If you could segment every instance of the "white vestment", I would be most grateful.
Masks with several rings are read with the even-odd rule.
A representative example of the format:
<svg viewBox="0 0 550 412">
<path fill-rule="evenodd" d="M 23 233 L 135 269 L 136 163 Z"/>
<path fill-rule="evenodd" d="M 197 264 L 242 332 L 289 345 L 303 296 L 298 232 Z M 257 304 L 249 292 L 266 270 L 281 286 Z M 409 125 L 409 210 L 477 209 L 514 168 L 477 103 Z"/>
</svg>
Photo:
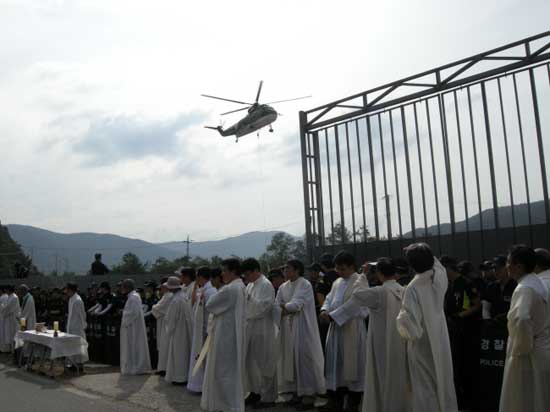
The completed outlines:
<svg viewBox="0 0 550 412">
<path fill-rule="evenodd" d="M 4 293 L 0 295 L 0 352 L 4 352 L 3 348 L 7 347 L 8 342 L 5 340 L 4 333 L 4 320 L 2 312 L 2 309 L 7 302 L 8 301 L 8 297 L 7 293 Z"/>
<path fill-rule="evenodd" d="M 408 374 L 408 379 L 412 392 L 412 412 L 458 412 L 453 376 L 452 360 L 447 326 L 443 308 L 448 282 L 446 271 L 438 260 L 434 259 L 434 269 L 416 275 L 405 290 L 403 300 L 402 308 L 397 318 L 397 327 L 401 336 L 407 340 Z"/>
<path fill-rule="evenodd" d="M 207 356 L 201 403 L 202 409 L 211 412 L 217 411 L 230 412 L 244 412 L 244 352 L 246 320 L 245 316 L 246 306 L 245 287 L 241 279 L 236 279 L 222 288 L 212 296 L 206 306 L 206 310 L 213 315 L 210 348 Z"/>
<path fill-rule="evenodd" d="M 86 342 L 86 313 L 84 303 L 81 297 L 76 293 L 69 299 L 68 306 L 68 314 L 66 332 L 69 334 L 80 336 Z M 75 363 L 83 363 L 88 361 L 88 356 L 87 345 L 82 349 L 82 353 L 72 358 Z"/>
<path fill-rule="evenodd" d="M 187 389 L 190 391 L 200 393 L 202 390 L 204 376 L 205 365 L 204 362 L 194 376 L 192 373 L 194 368 L 200 354 L 203 345 L 207 335 L 207 331 L 209 315 L 206 310 L 206 305 L 210 299 L 217 291 L 209 281 L 201 288 L 197 290 L 196 301 L 193 308 L 193 335 L 192 340 L 190 361 L 189 374 Z"/>
<path fill-rule="evenodd" d="M 310 282 L 303 277 L 299 277 L 296 281 L 285 281 L 279 288 L 276 299 L 276 309 L 283 305 L 288 314 L 283 316 L 280 321 L 280 351 L 278 369 L 279 392 L 295 392 L 299 396 L 308 396 L 326 393 L 326 387 L 324 373 L 324 357 L 320 339 L 313 292 Z"/>
<path fill-rule="evenodd" d="M 187 295 L 182 291 L 175 291 L 166 315 L 164 325 L 166 332 L 166 338 L 168 350 L 167 355 L 166 370 L 165 381 L 170 382 L 185 383 L 188 379 L 190 353 L 191 349 L 192 330 L 191 307 L 191 302 Z"/>
<path fill-rule="evenodd" d="M 352 297 L 342 306 L 330 315 L 339 325 L 356 315 L 360 310 L 361 306 L 366 306 L 369 310 L 369 326 L 367 338 L 365 385 L 363 401 L 363 412 L 378 411 L 407 412 L 411 410 L 410 395 L 407 390 L 406 373 L 407 366 L 405 342 L 398 333 L 396 325 L 396 318 L 400 310 L 404 288 L 394 280 L 385 281 L 382 286 L 369 288 L 366 277 L 362 274 L 356 285 Z"/>
<path fill-rule="evenodd" d="M 139 295 L 136 291 L 132 291 L 128 295 L 126 303 L 124 307 L 121 324 L 120 337 L 120 358 L 121 374 L 126 375 L 134 375 L 147 373 L 151 371 L 151 366 L 146 329 L 141 299 Z"/>
<path fill-rule="evenodd" d="M 20 318 L 25 318 L 26 322 L 26 330 L 35 330 L 36 322 L 36 317 L 35 304 L 33 296 L 28 292 L 27 295 L 22 298 L 21 301 Z"/>
<path fill-rule="evenodd" d="M 192 281 L 189 285 L 185 286 L 186 285 L 182 285 L 182 290 L 187 297 L 190 301 L 192 300 L 192 296 L 195 284 L 195 281 Z"/>
<path fill-rule="evenodd" d="M 249 283 L 246 287 L 247 300 L 246 355 L 246 391 L 261 395 L 262 402 L 275 402 L 277 397 L 276 368 L 276 326 L 273 314 L 273 307 L 275 299 L 275 291 L 270 281 L 263 274 L 255 281 Z"/>
<path fill-rule="evenodd" d="M 510 309 L 507 316 L 509 334 L 505 367 L 500 402 L 500 412 L 518 412 L 522 411 L 537 412 L 546 412 L 550 410 L 550 333 L 549 290 L 540 278 L 533 274 L 529 274 L 520 279 L 512 296 Z"/>
<path fill-rule="evenodd" d="M 0 349 L 3 352 L 11 352 L 14 347 L 14 339 L 17 332 L 20 328 L 19 320 L 20 310 L 19 300 L 16 294 L 12 292 L 8 297 L 5 302 L 0 311 L 0 316 L 2 316 L 2 338 L 3 345 Z"/>
<path fill-rule="evenodd" d="M 360 306 L 352 316 L 341 319 L 341 323 L 331 322 L 327 334 L 325 352 L 326 359 L 325 366 L 326 383 L 327 389 L 334 391 L 340 388 L 346 388 L 351 391 L 360 392 L 364 391 L 364 383 L 366 355 L 366 330 L 365 319 L 368 314 L 368 309 Z M 333 284 L 331 290 L 327 296 L 321 310 L 332 314 L 351 298 L 359 275 L 355 273 L 346 279 L 339 277 Z"/>
<path fill-rule="evenodd" d="M 166 371 L 166 367 L 168 347 L 168 343 L 166 340 L 166 333 L 165 324 L 166 314 L 173 296 L 173 292 L 166 292 L 157 304 L 153 305 L 152 310 L 152 315 L 156 318 L 157 326 L 156 334 L 157 338 L 158 361 L 157 368 L 158 371 Z"/>
</svg>

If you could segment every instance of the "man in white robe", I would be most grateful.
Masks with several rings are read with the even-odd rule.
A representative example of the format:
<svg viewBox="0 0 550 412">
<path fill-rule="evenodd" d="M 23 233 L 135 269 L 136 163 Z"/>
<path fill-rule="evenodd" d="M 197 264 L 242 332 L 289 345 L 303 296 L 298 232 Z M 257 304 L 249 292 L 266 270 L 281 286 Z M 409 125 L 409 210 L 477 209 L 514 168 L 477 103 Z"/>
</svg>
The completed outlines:
<svg viewBox="0 0 550 412">
<path fill-rule="evenodd" d="M 241 412 L 245 410 L 244 401 L 244 361 L 246 297 L 245 287 L 240 277 L 240 263 L 238 259 L 227 259 L 222 262 L 224 287 L 211 297 L 206 306 L 206 310 L 213 315 L 212 329 L 206 343 L 208 351 L 201 403 L 201 408 L 208 412 Z"/>
<path fill-rule="evenodd" d="M 448 283 L 447 275 L 444 268 L 434 256 L 428 245 L 423 243 L 416 243 L 406 248 L 405 253 L 410 265 L 416 274 L 405 290 L 403 298 L 402 308 L 397 318 L 397 327 L 400 335 L 406 340 L 408 363 L 408 380 L 412 390 L 412 412 L 458 412 L 453 376 L 453 370 L 448 331 L 444 311 L 444 299 Z"/>
<path fill-rule="evenodd" d="M 217 291 L 212 285 L 210 281 L 211 274 L 211 270 L 205 267 L 198 268 L 196 282 L 198 288 L 195 289 L 195 293 L 192 298 L 193 310 L 193 329 L 191 350 L 189 374 L 187 389 L 192 392 L 201 393 L 203 385 L 205 365 L 203 362 L 194 375 L 193 371 L 197 362 L 203 345 L 208 335 L 208 325 L 209 315 L 206 310 L 206 306 L 211 298 Z"/>
<path fill-rule="evenodd" d="M 24 284 L 19 286 L 17 291 L 20 302 L 20 318 L 24 318 L 26 323 L 26 330 L 34 330 L 36 323 L 36 314 L 34 298 L 30 293 L 29 288 Z"/>
<path fill-rule="evenodd" d="M 285 269 L 285 277 L 287 281 L 280 286 L 276 298 L 275 306 L 281 315 L 280 326 L 279 362 L 278 369 L 279 392 L 292 393 L 298 396 L 289 402 L 296 405 L 297 410 L 307 410 L 313 408 L 313 396 L 325 394 L 326 390 L 324 371 L 324 357 L 320 339 L 313 291 L 310 282 L 303 277 L 304 271 L 304 266 L 302 262 L 293 259 L 287 262 Z"/>
<path fill-rule="evenodd" d="M 173 297 L 173 293 L 166 288 L 163 284 L 167 281 L 167 277 L 160 287 L 162 296 L 158 303 L 152 306 L 152 315 L 156 318 L 157 326 L 156 335 L 157 333 L 157 339 L 156 341 L 158 354 L 157 373 L 158 375 L 165 376 L 167 362 L 168 344 L 166 337 L 165 319 L 171 301 Z"/>
<path fill-rule="evenodd" d="M 7 303 L 8 299 L 8 295 L 6 290 L 6 286 L 0 285 L 0 352 L 4 352 L 3 348 L 7 346 L 8 342 L 6 340 L 5 342 L 4 331 L 4 321 L 2 313 L 2 309 L 5 304 Z"/>
<path fill-rule="evenodd" d="M 77 292 L 78 290 L 76 283 L 68 283 L 65 288 L 65 293 L 69 299 L 68 302 L 68 315 L 67 320 L 66 333 L 79 336 L 86 342 L 86 312 L 83 300 Z M 82 349 L 82 353 L 72 358 L 72 361 L 76 364 L 82 364 L 88 361 L 88 357 L 87 342 Z"/>
<path fill-rule="evenodd" d="M 120 333 L 120 363 L 122 375 L 135 375 L 149 373 L 151 370 L 151 364 L 145 322 L 140 295 L 135 290 L 135 283 L 132 279 L 127 279 L 122 282 L 122 292 L 127 295 L 127 300 L 124 307 L 122 317 Z"/>
<path fill-rule="evenodd" d="M 260 271 L 260 264 L 256 259 L 250 258 L 243 261 L 241 268 L 247 282 L 246 291 L 247 298 L 246 357 L 245 366 L 246 376 L 246 392 L 251 392 L 245 403 L 253 405 L 255 410 L 273 407 L 277 398 L 276 365 L 276 325 L 273 314 L 273 307 L 275 299 L 275 290 L 271 283 Z"/>
<path fill-rule="evenodd" d="M 192 298 L 193 292 L 195 289 L 195 280 L 196 274 L 195 269 L 187 267 L 182 267 L 175 273 L 179 276 L 182 286 L 182 290 L 189 300 L 193 299 Z"/>
<path fill-rule="evenodd" d="M 168 280 L 164 285 L 173 295 L 166 316 L 164 324 L 167 344 L 167 356 L 165 380 L 175 385 L 186 385 L 188 380 L 189 364 L 191 348 L 192 321 L 191 316 L 191 303 L 189 298 L 183 291 L 178 277 L 172 276 Z"/>
<path fill-rule="evenodd" d="M 394 265 L 390 259 L 380 257 L 376 264 L 376 276 L 383 285 L 370 288 L 365 274 L 361 275 L 354 288 L 353 296 L 335 311 L 330 313 L 331 318 L 341 326 L 347 319 L 353 318 L 364 307 L 369 308 L 369 327 L 367 336 L 365 384 L 363 402 L 363 412 L 378 411 L 407 412 L 411 410 L 410 398 L 406 380 L 406 371 L 407 367 L 405 342 L 398 333 L 396 325 L 396 318 L 400 310 L 404 291 L 404 287 L 397 283 L 398 276 Z"/>
<path fill-rule="evenodd" d="M 537 257 L 537 262 L 535 267 L 534 272 L 542 281 L 549 290 L 550 292 L 550 252 L 545 249 L 540 248 L 535 250 Z"/>
<path fill-rule="evenodd" d="M 533 249 L 523 245 L 516 245 L 510 249 L 507 266 L 510 276 L 519 283 L 513 293 L 510 308 L 507 316 L 509 336 L 499 411 L 504 412 L 518 412 L 522 411 L 541 412 L 550 410 L 550 291 L 539 277 L 532 273 L 537 263 L 537 255 Z"/>
<path fill-rule="evenodd" d="M 335 255 L 334 262 L 338 277 L 334 282 L 321 308 L 320 316 L 321 322 L 330 323 L 327 335 L 325 350 L 325 374 L 329 400 L 328 404 L 318 409 L 322 412 L 343 410 L 344 401 L 347 394 L 347 403 L 346 412 L 357 412 L 359 406 L 364 385 L 366 354 L 366 334 L 365 319 L 368 314 L 368 309 L 361 307 L 350 317 L 345 316 L 339 317 L 335 312 L 350 300 L 359 276 L 356 272 L 355 259 L 350 253 L 343 251 Z M 340 322 L 331 322 L 337 318 Z"/>
<path fill-rule="evenodd" d="M 20 307 L 19 300 L 14 291 L 14 287 L 10 285 L 7 285 L 6 290 L 8 297 L 0 310 L 0 316 L 2 317 L 3 329 L 2 333 L 3 337 L 3 345 L 0 349 L 3 352 L 12 352 L 14 349 L 14 339 L 17 332 L 20 328 L 19 318 L 20 316 Z"/>
</svg>

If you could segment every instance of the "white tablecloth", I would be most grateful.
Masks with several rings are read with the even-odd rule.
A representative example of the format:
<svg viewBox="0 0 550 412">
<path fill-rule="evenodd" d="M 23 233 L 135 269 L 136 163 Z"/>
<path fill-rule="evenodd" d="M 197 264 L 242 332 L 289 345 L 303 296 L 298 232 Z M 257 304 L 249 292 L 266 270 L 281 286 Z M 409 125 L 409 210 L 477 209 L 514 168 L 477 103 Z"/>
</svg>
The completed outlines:
<svg viewBox="0 0 550 412">
<path fill-rule="evenodd" d="M 50 353 L 49 358 L 54 359 L 62 357 L 69 357 L 79 355 L 87 355 L 87 349 L 88 345 L 85 339 L 81 338 L 80 336 L 68 334 L 63 332 L 58 332 L 58 337 L 54 337 L 54 330 L 46 330 L 48 331 L 39 333 L 35 331 L 31 331 L 17 332 L 15 339 L 15 347 L 18 348 L 23 346 L 25 342 L 29 342 L 41 345 L 50 348 Z"/>
</svg>

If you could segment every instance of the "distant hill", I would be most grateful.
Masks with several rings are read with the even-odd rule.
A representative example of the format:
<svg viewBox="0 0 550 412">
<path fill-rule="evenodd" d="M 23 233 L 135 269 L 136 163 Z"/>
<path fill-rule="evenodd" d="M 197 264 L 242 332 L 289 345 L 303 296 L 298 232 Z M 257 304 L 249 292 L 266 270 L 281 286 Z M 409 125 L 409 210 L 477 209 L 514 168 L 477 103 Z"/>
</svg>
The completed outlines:
<svg viewBox="0 0 550 412">
<path fill-rule="evenodd" d="M 64 234 L 50 231 L 30 226 L 11 224 L 6 226 L 13 239 L 21 245 L 25 253 L 32 257 L 37 268 L 45 273 L 50 273 L 58 268 L 59 272 L 69 271 L 84 275 L 89 269 L 95 252 L 102 253 L 104 262 L 110 267 L 120 262 L 123 255 L 128 252 L 134 253 L 143 261 L 153 262 L 161 256 L 171 260 L 186 255 L 186 245 L 182 242 L 171 242 L 156 244 L 137 239 L 127 238 L 111 234 L 84 233 Z M 257 257 L 262 254 L 276 232 L 250 232 L 239 236 L 217 241 L 193 242 L 190 247 L 190 255 L 209 258 L 215 255 L 222 257 L 227 257 L 231 255 Z"/>
<path fill-rule="evenodd" d="M 22 249 L 10 235 L 10 234 L 6 226 L 2 226 L 0 221 L 0 277 L 12 277 L 14 270 L 14 265 L 17 261 L 26 267 L 29 268 L 30 262 Z"/>
<path fill-rule="evenodd" d="M 545 223 L 546 220 L 544 206 L 544 201 L 531 202 L 531 214 L 532 224 L 538 224 Z M 465 232 L 468 224 L 470 231 L 475 231 L 480 229 L 480 214 L 478 213 L 468 219 L 457 222 L 455 226 L 457 232 Z M 514 206 L 514 214 L 516 226 L 525 226 L 529 224 L 527 204 L 518 204 Z M 512 212 L 512 206 L 503 206 L 498 208 L 499 227 L 513 227 Z M 481 217 L 484 230 L 494 229 L 494 209 L 482 210 Z M 441 234 L 451 234 L 451 226 L 448 222 L 440 224 Z M 437 235 L 437 225 L 428 226 L 428 233 L 431 235 Z M 416 228 L 417 236 L 423 236 L 424 232 L 424 228 Z M 411 232 L 407 232 L 403 237 L 411 237 Z"/>
</svg>

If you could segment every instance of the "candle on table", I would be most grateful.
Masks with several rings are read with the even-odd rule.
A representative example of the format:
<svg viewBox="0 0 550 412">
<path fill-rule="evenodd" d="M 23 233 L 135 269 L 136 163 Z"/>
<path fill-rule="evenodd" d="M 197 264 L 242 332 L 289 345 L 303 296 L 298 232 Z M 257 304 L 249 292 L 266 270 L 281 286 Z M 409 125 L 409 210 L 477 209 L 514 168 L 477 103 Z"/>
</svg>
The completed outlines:
<svg viewBox="0 0 550 412">
<path fill-rule="evenodd" d="M 21 318 L 20 320 L 20 324 L 22 328 L 25 328 L 26 326 L 26 320 L 25 318 Z"/>
<path fill-rule="evenodd" d="M 57 331 L 55 332 L 59 331 L 59 323 L 58 321 L 54 321 L 53 325 L 54 331 Z"/>
</svg>

